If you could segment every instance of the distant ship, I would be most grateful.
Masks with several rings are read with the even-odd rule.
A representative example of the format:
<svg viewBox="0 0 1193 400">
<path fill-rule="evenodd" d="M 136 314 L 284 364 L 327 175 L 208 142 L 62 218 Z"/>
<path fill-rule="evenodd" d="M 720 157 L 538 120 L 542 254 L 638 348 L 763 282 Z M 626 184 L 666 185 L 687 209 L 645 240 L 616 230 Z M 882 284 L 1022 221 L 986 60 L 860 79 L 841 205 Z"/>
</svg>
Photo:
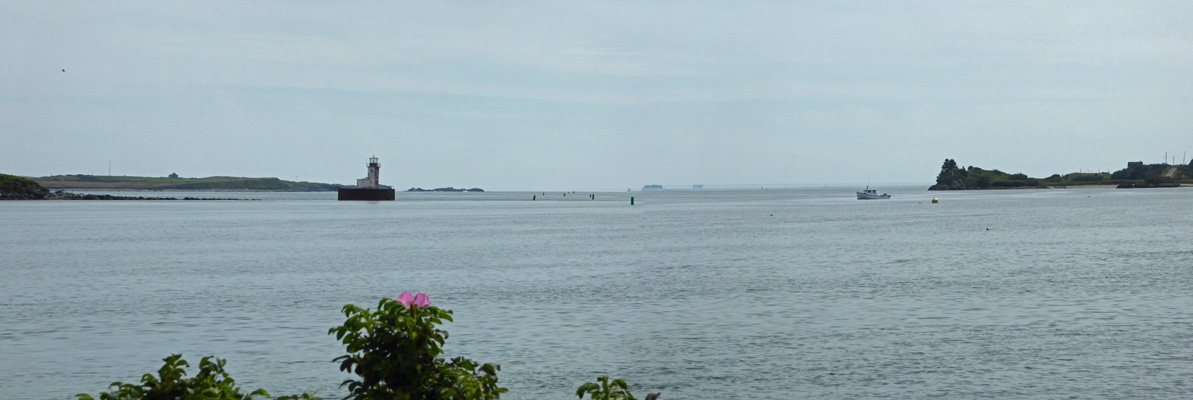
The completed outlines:
<svg viewBox="0 0 1193 400">
<path fill-rule="evenodd" d="M 878 195 L 876 190 L 869 189 L 868 185 L 863 191 L 857 191 L 857 199 L 861 200 L 872 199 L 890 199 L 890 194 L 884 194 Z"/>
<path fill-rule="evenodd" d="M 366 178 L 358 179 L 356 187 L 352 188 L 340 188 L 338 191 L 338 200 L 381 201 L 391 201 L 395 200 L 395 190 L 388 186 L 379 184 L 379 171 L 380 167 L 378 158 L 374 156 L 368 159 L 367 170 L 368 168 L 368 174 Z"/>
<path fill-rule="evenodd" d="M 655 184 L 651 184 L 653 185 L 644 185 L 642 189 L 645 190 L 660 190 L 664 189 L 663 186 Z"/>
</svg>

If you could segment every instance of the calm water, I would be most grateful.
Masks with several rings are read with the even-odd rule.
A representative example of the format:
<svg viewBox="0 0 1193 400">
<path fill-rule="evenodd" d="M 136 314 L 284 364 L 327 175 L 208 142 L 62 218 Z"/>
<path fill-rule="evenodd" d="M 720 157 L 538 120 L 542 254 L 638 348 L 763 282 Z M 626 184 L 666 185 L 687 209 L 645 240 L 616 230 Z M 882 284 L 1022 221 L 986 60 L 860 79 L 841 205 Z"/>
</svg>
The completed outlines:
<svg viewBox="0 0 1193 400">
<path fill-rule="evenodd" d="M 275 395 L 312 391 L 337 399 L 344 376 L 331 361 L 343 349 L 326 329 L 341 322 L 340 306 L 351 303 L 370 307 L 405 290 L 428 292 L 435 305 L 455 310 L 447 351 L 503 366 L 499 376 L 511 399 L 570 399 L 578 385 L 604 374 L 627 379 L 639 396 L 662 390 L 664 399 L 920 398 L 1189 398 L 1193 387 L 1193 189 L 1120 190 L 1086 189 L 939 193 L 910 188 L 878 188 L 895 196 L 887 201 L 856 201 L 851 188 L 680 191 L 584 194 L 547 193 L 531 203 L 531 193 L 401 194 L 395 203 L 336 203 L 333 194 L 218 194 L 262 199 L 242 202 L 0 202 L 0 390 L 3 399 L 66 399 L 78 392 L 98 393 L 113 381 L 134 381 L 160 367 L 162 358 L 179 351 L 195 363 L 203 354 L 227 358 L 229 371 L 244 388 L 265 388 Z"/>
</svg>

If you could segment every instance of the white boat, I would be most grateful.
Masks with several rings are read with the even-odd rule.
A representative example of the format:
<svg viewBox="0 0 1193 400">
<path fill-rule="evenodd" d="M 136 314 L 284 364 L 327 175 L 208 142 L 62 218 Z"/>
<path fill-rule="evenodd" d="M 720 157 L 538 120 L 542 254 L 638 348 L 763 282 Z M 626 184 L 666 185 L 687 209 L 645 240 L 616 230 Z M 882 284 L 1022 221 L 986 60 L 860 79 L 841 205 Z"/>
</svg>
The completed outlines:
<svg viewBox="0 0 1193 400">
<path fill-rule="evenodd" d="M 890 194 L 884 194 L 878 195 L 876 190 L 869 189 L 868 185 L 863 191 L 857 191 L 857 199 L 861 200 L 870 199 L 890 199 Z"/>
</svg>

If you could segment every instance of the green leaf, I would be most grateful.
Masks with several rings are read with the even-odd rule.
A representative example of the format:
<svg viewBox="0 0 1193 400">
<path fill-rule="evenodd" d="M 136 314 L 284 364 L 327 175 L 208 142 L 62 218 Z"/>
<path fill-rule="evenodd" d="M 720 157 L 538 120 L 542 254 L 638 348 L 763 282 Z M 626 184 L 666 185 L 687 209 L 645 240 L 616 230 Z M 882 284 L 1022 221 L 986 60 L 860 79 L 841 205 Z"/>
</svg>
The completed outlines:
<svg viewBox="0 0 1193 400">
<path fill-rule="evenodd" d="M 595 399 L 595 392 L 599 391 L 600 387 L 596 384 L 591 382 L 587 382 L 582 385 L 577 389 L 576 394 L 582 399 L 584 396 L 584 394 L 592 392 L 594 394 L 592 398 Z"/>
</svg>

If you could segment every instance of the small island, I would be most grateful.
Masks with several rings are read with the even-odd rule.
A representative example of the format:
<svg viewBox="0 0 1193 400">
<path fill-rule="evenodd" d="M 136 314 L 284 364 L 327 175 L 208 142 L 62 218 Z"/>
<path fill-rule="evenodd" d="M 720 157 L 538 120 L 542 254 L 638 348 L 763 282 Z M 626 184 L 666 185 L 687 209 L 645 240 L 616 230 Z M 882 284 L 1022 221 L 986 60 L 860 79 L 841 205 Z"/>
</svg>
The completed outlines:
<svg viewBox="0 0 1193 400">
<path fill-rule="evenodd" d="M 1021 173 L 1010 174 L 996 169 L 988 170 L 972 166 L 962 168 L 952 159 L 945 159 L 935 183 L 928 190 L 977 190 L 1000 189 L 1035 189 L 1100 186 L 1113 186 L 1117 188 L 1141 188 L 1178 187 L 1184 184 L 1193 184 L 1193 165 L 1145 164 L 1141 162 L 1128 162 L 1127 167 L 1115 172 L 1054 174 L 1046 178 L 1033 178 Z"/>
</svg>

